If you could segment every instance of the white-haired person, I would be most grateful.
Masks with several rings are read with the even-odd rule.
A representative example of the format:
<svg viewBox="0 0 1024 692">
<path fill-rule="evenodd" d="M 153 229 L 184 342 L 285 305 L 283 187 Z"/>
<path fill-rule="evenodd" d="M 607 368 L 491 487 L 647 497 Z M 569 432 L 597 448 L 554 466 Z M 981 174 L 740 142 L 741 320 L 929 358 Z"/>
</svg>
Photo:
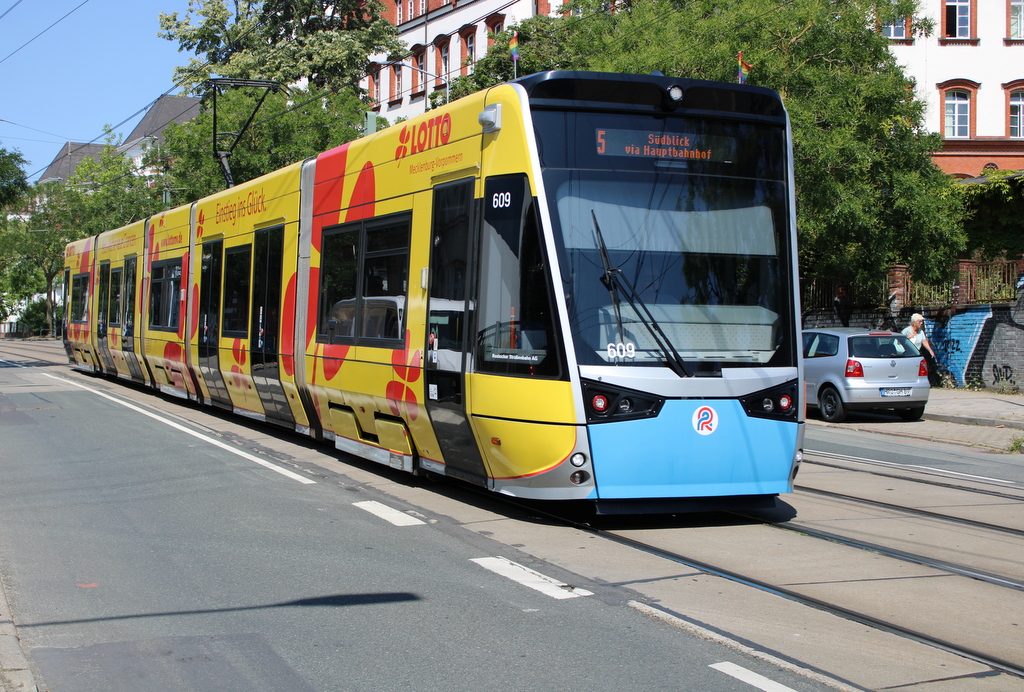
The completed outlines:
<svg viewBox="0 0 1024 692">
<path fill-rule="evenodd" d="M 925 333 L 925 321 L 924 316 L 918 313 L 914 313 L 911 317 L 910 325 L 901 331 L 921 352 L 927 362 L 929 373 L 929 379 L 932 384 L 938 384 L 940 380 L 937 369 L 937 362 L 936 355 Z"/>
</svg>

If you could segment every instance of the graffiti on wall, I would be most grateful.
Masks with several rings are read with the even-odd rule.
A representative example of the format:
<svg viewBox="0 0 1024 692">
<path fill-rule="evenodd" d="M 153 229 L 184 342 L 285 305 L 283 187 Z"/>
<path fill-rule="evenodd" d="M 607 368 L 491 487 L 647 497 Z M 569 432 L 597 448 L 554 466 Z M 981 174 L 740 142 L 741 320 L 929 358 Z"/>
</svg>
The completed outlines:
<svg viewBox="0 0 1024 692">
<path fill-rule="evenodd" d="M 1024 298 L 1013 304 L 973 306 L 950 315 L 939 312 L 933 315 L 926 314 L 926 331 L 937 354 L 940 370 L 948 373 L 958 386 L 977 386 L 996 389 L 1019 386 L 1024 383 L 1017 373 L 1024 373 Z"/>
</svg>

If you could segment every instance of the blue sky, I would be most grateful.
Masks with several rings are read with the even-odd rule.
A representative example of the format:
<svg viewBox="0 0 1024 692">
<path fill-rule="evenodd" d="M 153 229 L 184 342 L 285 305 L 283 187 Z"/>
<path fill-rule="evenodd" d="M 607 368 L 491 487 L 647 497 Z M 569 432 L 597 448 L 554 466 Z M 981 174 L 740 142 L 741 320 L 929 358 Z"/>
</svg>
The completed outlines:
<svg viewBox="0 0 1024 692">
<path fill-rule="evenodd" d="M 165 92 L 178 93 L 172 82 L 173 67 L 187 64 L 190 54 L 179 52 L 177 44 L 159 37 L 159 14 L 177 12 L 182 19 L 188 8 L 188 0 L 83 0 L 35 0 L 0 0 L 0 69 L 0 147 L 19 150 L 28 162 L 24 169 L 33 183 L 67 141 L 103 143 L 104 127 L 132 118 L 114 130 L 127 137 L 144 113 L 136 114 Z M 68 16 L 48 30 L 46 29 L 70 12 Z"/>
</svg>

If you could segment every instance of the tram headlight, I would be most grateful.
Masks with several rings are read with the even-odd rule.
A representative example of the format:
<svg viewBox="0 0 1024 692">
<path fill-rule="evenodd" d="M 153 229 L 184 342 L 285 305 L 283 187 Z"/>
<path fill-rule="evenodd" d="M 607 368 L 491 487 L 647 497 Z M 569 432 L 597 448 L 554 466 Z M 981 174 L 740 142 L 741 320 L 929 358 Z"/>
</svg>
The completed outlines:
<svg viewBox="0 0 1024 692">
<path fill-rule="evenodd" d="M 634 404 L 631 398 L 627 397 L 623 397 L 619 400 L 617 408 L 619 413 L 628 413 L 632 412 L 634 408 Z"/>
<path fill-rule="evenodd" d="M 609 398 L 602 394 L 595 394 L 591 400 L 591 405 L 595 412 L 599 413 L 603 413 L 608 410 Z"/>
<path fill-rule="evenodd" d="M 668 88 L 668 93 L 670 97 L 673 101 L 681 101 L 683 97 L 684 93 L 682 88 L 677 85 L 674 85 Z"/>
<path fill-rule="evenodd" d="M 770 413 L 774 410 L 775 406 L 774 401 L 769 397 L 767 397 L 762 400 L 762 408 L 765 413 Z"/>
<path fill-rule="evenodd" d="M 579 470 L 572 473 L 569 478 L 570 482 L 577 485 L 583 484 L 589 480 L 590 474 L 585 471 Z"/>
<path fill-rule="evenodd" d="M 585 465 L 587 461 L 586 454 L 579 452 L 572 454 L 569 460 L 571 464 L 576 467 L 581 467 Z"/>
</svg>

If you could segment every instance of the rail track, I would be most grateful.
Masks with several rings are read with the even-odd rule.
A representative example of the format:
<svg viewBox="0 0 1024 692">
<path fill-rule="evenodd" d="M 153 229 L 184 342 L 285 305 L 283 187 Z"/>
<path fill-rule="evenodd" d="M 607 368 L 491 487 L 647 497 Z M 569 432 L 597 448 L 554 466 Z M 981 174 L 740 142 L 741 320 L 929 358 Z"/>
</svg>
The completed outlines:
<svg viewBox="0 0 1024 692">
<path fill-rule="evenodd" d="M 569 526 L 669 561 L 959 655 L 1012 675 L 1024 677 L 1024 488 L 1003 486 L 988 479 L 953 477 L 944 473 L 886 467 L 862 468 L 867 460 L 856 460 L 855 469 L 845 460 L 806 461 L 797 494 L 785 497 L 776 513 L 658 517 L 635 519 L 581 517 L 552 512 L 544 507 L 507 502 L 529 517 Z M 26 365 L 62 365 L 63 349 L 20 341 L 16 350 L 0 342 L 0 360 Z M 760 552 L 751 552 L 750 545 L 762 546 Z"/>
</svg>

